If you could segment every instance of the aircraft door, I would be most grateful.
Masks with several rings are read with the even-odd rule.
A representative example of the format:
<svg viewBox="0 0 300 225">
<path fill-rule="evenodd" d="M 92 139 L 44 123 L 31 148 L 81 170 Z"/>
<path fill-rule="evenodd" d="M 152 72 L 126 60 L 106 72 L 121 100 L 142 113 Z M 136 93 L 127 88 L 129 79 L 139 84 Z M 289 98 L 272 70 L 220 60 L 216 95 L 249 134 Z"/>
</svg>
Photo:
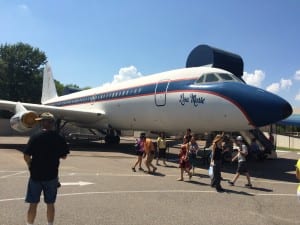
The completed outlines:
<svg viewBox="0 0 300 225">
<path fill-rule="evenodd" d="M 170 80 L 165 79 L 157 82 L 155 89 L 155 102 L 156 106 L 165 106 L 166 104 L 166 100 L 168 88 L 170 81 Z"/>
</svg>

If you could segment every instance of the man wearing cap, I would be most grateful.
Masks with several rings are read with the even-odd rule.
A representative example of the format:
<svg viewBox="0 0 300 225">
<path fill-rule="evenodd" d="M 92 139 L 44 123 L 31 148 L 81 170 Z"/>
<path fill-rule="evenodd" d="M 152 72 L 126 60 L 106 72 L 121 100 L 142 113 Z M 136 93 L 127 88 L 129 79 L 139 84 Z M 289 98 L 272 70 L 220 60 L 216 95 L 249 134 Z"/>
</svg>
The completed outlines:
<svg viewBox="0 0 300 225">
<path fill-rule="evenodd" d="M 41 131 L 36 134 L 31 136 L 24 151 L 24 159 L 28 166 L 30 173 L 30 177 L 28 182 L 27 191 L 25 202 L 29 203 L 29 208 L 27 214 L 27 225 L 33 224 L 36 216 L 38 204 L 40 200 L 40 195 L 43 190 L 44 201 L 47 205 L 47 217 L 48 225 L 53 225 L 55 213 L 55 209 L 54 205 L 56 200 L 58 184 L 58 171 L 61 158 L 65 159 L 69 153 L 69 149 L 65 139 L 54 130 L 55 120 L 54 116 L 48 112 L 44 112 L 35 120 L 40 121 Z"/>
</svg>

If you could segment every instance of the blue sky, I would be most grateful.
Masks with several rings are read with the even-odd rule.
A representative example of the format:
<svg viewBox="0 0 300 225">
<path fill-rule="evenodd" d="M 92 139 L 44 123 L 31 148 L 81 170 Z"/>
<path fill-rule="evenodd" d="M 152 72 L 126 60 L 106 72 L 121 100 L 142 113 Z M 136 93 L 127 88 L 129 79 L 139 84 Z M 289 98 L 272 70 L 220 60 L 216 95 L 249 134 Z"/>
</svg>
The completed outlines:
<svg viewBox="0 0 300 225">
<path fill-rule="evenodd" d="M 244 78 L 249 84 L 257 86 L 277 94 L 288 100 L 295 107 L 300 107 L 300 0 L 281 0 L 273 1 L 251 0 L 228 0 L 224 1 L 184 0 L 72 0 L 0 0 L 0 44 L 14 44 L 18 42 L 27 43 L 45 52 L 54 74 L 55 79 L 64 84 L 76 84 L 82 87 L 95 87 L 107 83 L 115 82 L 139 76 L 144 76 L 159 72 L 184 67 L 187 57 L 191 50 L 200 44 L 206 44 L 238 54 L 244 59 Z"/>
</svg>

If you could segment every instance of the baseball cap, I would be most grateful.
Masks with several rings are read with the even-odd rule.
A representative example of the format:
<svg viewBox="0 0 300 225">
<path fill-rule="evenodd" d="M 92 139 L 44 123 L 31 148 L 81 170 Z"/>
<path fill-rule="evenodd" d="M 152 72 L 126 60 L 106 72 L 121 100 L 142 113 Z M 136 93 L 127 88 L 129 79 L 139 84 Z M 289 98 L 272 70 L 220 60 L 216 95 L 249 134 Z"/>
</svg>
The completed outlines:
<svg viewBox="0 0 300 225">
<path fill-rule="evenodd" d="M 48 112 L 43 112 L 45 113 L 40 114 L 40 116 L 35 119 L 36 121 L 47 120 L 55 120 L 54 116 L 52 116 L 54 115 Z"/>
<path fill-rule="evenodd" d="M 243 140 L 242 136 L 237 136 L 236 140 L 239 141 L 243 141 Z"/>
</svg>

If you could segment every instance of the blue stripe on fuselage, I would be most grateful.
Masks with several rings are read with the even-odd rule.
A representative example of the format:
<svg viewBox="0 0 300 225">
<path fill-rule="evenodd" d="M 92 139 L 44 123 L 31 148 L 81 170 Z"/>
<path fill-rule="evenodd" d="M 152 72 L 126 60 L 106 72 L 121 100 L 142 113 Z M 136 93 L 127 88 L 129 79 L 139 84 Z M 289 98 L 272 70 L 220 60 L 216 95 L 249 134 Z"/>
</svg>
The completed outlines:
<svg viewBox="0 0 300 225">
<path fill-rule="evenodd" d="M 195 79 L 190 79 L 188 80 L 180 80 L 170 81 L 167 91 L 172 93 L 181 92 L 201 92 L 216 95 L 230 102 L 239 108 L 239 109 L 253 126 L 261 126 L 266 124 L 265 117 L 265 113 L 262 114 L 257 112 L 263 112 L 266 106 L 268 112 L 270 107 L 265 105 L 266 102 L 271 103 L 278 100 L 278 96 L 274 97 L 275 95 L 245 84 L 241 82 L 221 82 L 201 84 L 194 85 Z M 125 89 L 121 89 L 103 93 L 60 101 L 52 103 L 49 105 L 60 106 L 65 106 L 85 104 L 93 102 L 97 102 L 117 100 L 137 97 L 151 95 L 155 94 L 156 83 L 152 83 L 146 85 L 138 86 Z M 164 93 L 165 91 L 166 85 L 159 85 L 157 88 L 156 93 Z M 270 121 L 276 120 L 279 114 L 270 114 Z M 258 110 L 258 108 L 262 108 L 263 110 Z M 167 84 L 168 80 L 164 83 Z M 272 109 L 276 111 L 276 108 Z"/>
<path fill-rule="evenodd" d="M 117 100 L 126 98 L 130 98 L 155 94 L 156 83 L 153 83 L 141 86 L 137 86 L 129 88 L 116 90 L 97 94 L 68 99 L 69 100 L 65 100 L 57 101 L 49 104 L 47 105 L 58 106 L 68 106 L 72 105 L 85 104 L 93 102 L 109 101 L 113 100 Z M 189 83 L 190 84 L 192 83 L 196 80 L 194 79 L 190 80 L 182 80 L 170 82 L 170 84 L 168 88 L 168 91 L 183 90 L 187 88 Z M 159 85 L 157 88 L 156 93 L 160 93 L 165 92 L 165 88 L 167 88 L 163 85 Z"/>
</svg>

